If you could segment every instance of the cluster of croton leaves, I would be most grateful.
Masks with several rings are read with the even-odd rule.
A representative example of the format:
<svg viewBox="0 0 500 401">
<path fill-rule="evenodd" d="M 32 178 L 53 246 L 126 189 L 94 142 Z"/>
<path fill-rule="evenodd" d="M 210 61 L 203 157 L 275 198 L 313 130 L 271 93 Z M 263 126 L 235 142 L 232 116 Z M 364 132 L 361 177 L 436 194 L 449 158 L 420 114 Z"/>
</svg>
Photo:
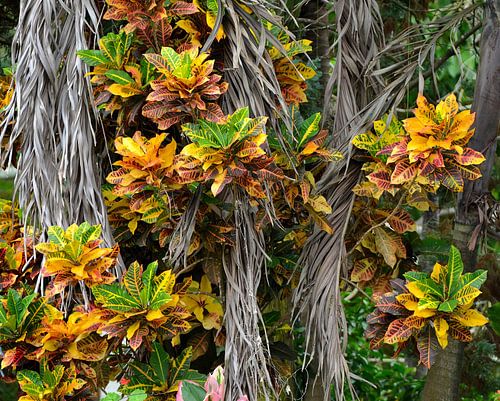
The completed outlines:
<svg viewBox="0 0 500 401">
<path fill-rule="evenodd" d="M 481 293 L 479 289 L 486 280 L 487 273 L 483 269 L 463 274 L 463 265 L 459 251 L 451 245 L 448 262 L 446 265 L 436 263 L 431 274 L 415 271 L 404 273 L 405 281 L 398 279 L 391 281 L 392 291 L 376 298 L 376 310 L 367 317 L 369 325 L 366 332 L 372 348 L 379 348 L 384 344 L 398 344 L 397 353 L 411 344 L 416 345 L 421 363 L 430 369 L 440 348 L 446 348 L 448 344 L 448 337 L 464 342 L 473 341 L 470 328 L 485 325 L 488 321 L 480 312 L 472 308 L 474 301 Z"/>
<path fill-rule="evenodd" d="M 205 380 L 205 376 L 189 370 L 190 361 L 201 355 L 190 347 L 184 348 L 178 357 L 168 356 L 159 343 L 168 342 L 172 348 L 180 344 L 180 335 L 196 330 L 207 333 L 221 328 L 222 307 L 207 277 L 202 275 L 201 284 L 189 277 L 178 283 L 174 274 L 154 261 L 145 269 L 134 261 L 118 281 L 112 273 L 118 262 L 118 248 L 101 247 L 101 228 L 87 223 L 71 226 L 65 230 L 57 226 L 49 227 L 47 241 L 35 245 L 36 255 L 30 241 L 26 243 L 28 250 L 25 254 L 23 235 L 20 224 L 10 224 L 5 215 L 13 210 L 10 202 L 2 201 L 2 239 L 1 254 L 0 323 L 1 367 L 5 375 L 15 374 L 21 389 L 25 394 L 20 399 L 27 401 L 43 401 L 64 400 L 73 395 L 76 399 L 87 399 L 110 381 L 125 373 L 120 390 L 126 395 L 139 388 L 149 394 L 166 392 L 175 394 L 180 381 L 196 378 Z M 149 361 L 154 367 L 156 355 L 169 365 L 168 379 L 161 374 L 159 384 L 153 384 L 134 372 L 134 367 L 142 366 L 128 352 L 153 350 Z M 38 282 L 47 284 L 43 297 L 34 292 Z M 78 301 L 66 306 L 67 292 Z M 77 295 L 78 284 L 84 288 Z M 45 256 L 43 264 L 40 255 Z"/>
<path fill-rule="evenodd" d="M 473 133 L 474 114 L 467 110 L 459 112 L 455 96 L 451 94 L 434 107 L 420 94 L 413 117 L 400 121 L 394 116 L 373 122 L 374 130 L 355 136 L 353 146 L 366 152 L 359 156 L 363 163 L 364 179 L 353 190 L 357 196 L 353 208 L 354 222 L 349 231 L 346 244 L 350 250 L 352 264 L 351 280 L 363 288 L 371 288 L 376 308 L 367 318 L 369 326 L 366 332 L 372 348 L 379 348 L 384 344 L 398 344 L 396 355 L 410 344 L 416 344 L 421 363 L 427 367 L 432 365 L 439 346 L 446 348 L 449 336 L 464 343 L 473 339 L 468 327 L 484 325 L 487 321 L 480 313 L 472 308 L 473 301 L 480 293 L 479 288 L 486 279 L 486 272 L 480 270 L 462 275 L 463 266 L 458 249 L 451 247 L 448 265 L 436 264 L 431 275 L 418 271 L 418 266 L 408 250 L 412 242 L 409 233 L 416 231 L 415 217 L 428 210 L 435 210 L 436 206 L 428 197 L 441 189 L 462 192 L 464 180 L 474 180 L 481 176 L 478 166 L 485 160 L 483 154 L 466 147 Z M 397 278 L 403 274 L 405 281 Z"/>
<path fill-rule="evenodd" d="M 413 117 L 400 121 L 393 115 L 374 122 L 374 130 L 357 135 L 352 142 L 354 146 L 366 152 L 362 155 L 364 178 L 353 190 L 357 196 L 353 210 L 357 220 L 350 231 L 347 245 L 351 244 L 353 257 L 352 281 L 358 283 L 363 287 L 371 287 L 375 293 L 382 293 L 390 289 L 389 280 L 398 276 L 399 272 L 415 268 L 414 262 L 408 258 L 404 235 L 417 229 L 413 216 L 436 207 L 427 195 L 436 193 L 440 188 L 457 192 L 462 192 L 464 180 L 475 180 L 481 176 L 478 166 L 486 159 L 482 154 L 466 146 L 473 134 L 474 113 L 469 110 L 458 111 L 458 105 L 455 97 L 452 93 L 436 106 L 429 104 L 423 96 L 419 95 Z"/>
</svg>

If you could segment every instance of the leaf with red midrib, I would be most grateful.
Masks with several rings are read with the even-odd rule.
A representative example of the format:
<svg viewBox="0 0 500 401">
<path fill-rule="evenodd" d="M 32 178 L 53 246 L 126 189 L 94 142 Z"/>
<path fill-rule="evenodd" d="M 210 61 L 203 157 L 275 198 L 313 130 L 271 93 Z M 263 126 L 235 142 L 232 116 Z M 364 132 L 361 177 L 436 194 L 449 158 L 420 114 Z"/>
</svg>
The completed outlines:
<svg viewBox="0 0 500 401">
<path fill-rule="evenodd" d="M 376 184 L 379 189 L 388 190 L 391 186 L 391 178 L 388 172 L 384 171 L 377 171 L 368 175 L 367 178 L 370 182 Z"/>
<path fill-rule="evenodd" d="M 466 148 L 463 153 L 462 155 L 456 154 L 453 155 L 454 159 L 460 164 L 465 166 L 472 165 L 476 165 L 480 164 L 484 162 L 485 158 L 483 154 L 470 148 Z"/>
<path fill-rule="evenodd" d="M 450 336 L 454 339 L 458 341 L 465 342 L 471 342 L 473 338 L 471 333 L 470 330 L 456 321 L 452 320 L 451 319 L 448 323 L 449 325 L 448 332 Z"/>
<path fill-rule="evenodd" d="M 11 366 L 15 368 L 16 367 L 18 362 L 24 357 L 26 353 L 26 349 L 22 347 L 15 347 L 15 348 L 5 351 L 3 358 L 2 357 L 1 369 L 5 369 L 7 367 Z"/>
<path fill-rule="evenodd" d="M 142 327 L 140 327 L 134 334 L 130 339 L 129 342 L 130 347 L 135 351 L 140 347 L 143 341 L 143 338 L 149 334 L 149 329 Z"/>
<path fill-rule="evenodd" d="M 433 331 L 428 328 L 427 330 L 419 335 L 417 339 L 417 348 L 419 352 L 420 358 L 419 362 L 426 367 L 430 369 L 434 361 L 439 349 L 438 341 Z"/>
<path fill-rule="evenodd" d="M 397 301 L 394 295 L 385 295 L 380 297 L 379 301 L 377 302 L 376 307 L 381 311 L 392 315 L 399 316 L 409 315 L 409 311 L 402 305 Z"/>
<path fill-rule="evenodd" d="M 414 178 L 417 172 L 417 164 L 411 164 L 405 161 L 397 163 L 391 177 L 391 184 L 401 184 L 409 181 Z"/>
<path fill-rule="evenodd" d="M 198 12 L 198 9 L 195 4 L 186 2 L 184 1 L 177 1 L 171 5 L 168 10 L 170 14 L 180 16 L 194 14 Z"/>
<path fill-rule="evenodd" d="M 393 344 L 403 342 L 409 339 L 415 330 L 413 327 L 410 327 L 405 324 L 405 319 L 398 319 L 392 322 L 391 322 L 385 334 L 384 338 L 384 342 L 389 344 Z"/>
</svg>

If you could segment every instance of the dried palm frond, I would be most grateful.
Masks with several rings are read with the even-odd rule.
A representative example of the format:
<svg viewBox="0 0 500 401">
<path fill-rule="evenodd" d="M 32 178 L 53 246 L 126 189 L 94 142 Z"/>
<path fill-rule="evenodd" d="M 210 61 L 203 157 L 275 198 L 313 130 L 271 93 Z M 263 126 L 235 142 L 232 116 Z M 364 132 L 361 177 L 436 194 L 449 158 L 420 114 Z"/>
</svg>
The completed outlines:
<svg viewBox="0 0 500 401">
<path fill-rule="evenodd" d="M 174 272 L 177 273 L 187 266 L 188 251 L 195 228 L 196 220 L 202 194 L 203 185 L 200 185 L 195 193 L 194 193 L 186 210 L 183 214 L 172 235 L 172 239 L 169 244 L 169 251 L 164 260 L 169 262 L 173 267 Z"/>
<path fill-rule="evenodd" d="M 99 19 L 93 0 L 22 0 L 20 8 L 19 23 L 13 43 L 12 62 L 16 67 L 14 100 L 8 110 L 5 124 L 14 120 L 13 132 L 8 141 L 9 150 L 1 155 L 2 162 L 11 161 L 18 150 L 13 145 L 19 140 L 21 144 L 17 166 L 18 170 L 15 182 L 15 191 L 22 209 L 24 222 L 44 230 L 51 225 L 66 227 L 74 223 L 85 221 L 102 224 L 107 245 L 113 242 L 101 193 L 100 171 L 96 158 L 96 135 L 94 124 L 97 119 L 90 83 L 85 75 L 89 70 L 76 54 L 77 50 L 88 49 L 91 41 L 96 38 Z M 6 125 L 3 126 L 1 139 L 6 132 Z"/>
<path fill-rule="evenodd" d="M 262 339 L 259 332 L 259 324 L 263 323 L 257 300 L 257 291 L 261 277 L 261 271 L 265 262 L 265 246 L 263 233 L 255 228 L 254 214 L 246 199 L 240 195 L 236 195 L 234 214 L 235 236 L 235 245 L 229 249 L 229 255 L 223 257 L 223 261 L 227 284 L 225 296 L 226 300 L 224 323 L 226 330 L 225 361 L 225 400 L 235 400 L 246 394 L 250 401 L 261 399 L 270 400 L 273 390 L 271 379 L 268 369 L 269 351 L 266 338 Z"/>
<path fill-rule="evenodd" d="M 327 219 L 334 230 L 333 235 L 318 231 L 308 239 L 300 257 L 298 264 L 302 269 L 300 280 L 294 295 L 294 305 L 297 317 L 304 316 L 305 320 L 307 344 L 306 348 L 317 364 L 325 401 L 330 399 L 330 387 L 334 383 L 336 399 L 343 400 L 346 380 L 351 390 L 349 370 L 344 356 L 347 337 L 346 323 L 340 296 L 340 280 L 344 272 L 345 252 L 344 238 L 350 216 L 354 195 L 351 190 L 358 181 L 360 172 L 359 167 L 352 164 L 346 171 L 349 161 L 348 156 L 343 163 L 333 163 L 327 168 L 318 184 L 318 189 L 328 200 L 334 211 Z M 345 153 L 348 148 L 353 135 L 352 127 L 356 124 L 366 124 L 368 120 L 360 121 L 358 113 L 374 96 L 376 90 L 381 88 L 380 78 L 365 78 L 365 73 L 371 61 L 376 57 L 381 42 L 383 42 L 382 25 L 376 0 L 339 0 L 329 4 L 335 14 L 338 37 L 336 43 L 336 64 L 325 90 L 324 117 L 328 117 L 330 101 L 334 91 L 336 92 L 336 102 L 334 106 L 334 115 L 332 145 Z"/>
<path fill-rule="evenodd" d="M 226 0 L 225 5 L 225 15 L 222 22 L 226 36 L 224 47 L 225 65 L 224 78 L 229 84 L 229 88 L 224 97 L 224 105 L 225 111 L 230 112 L 242 107 L 249 107 L 253 114 L 257 116 L 264 115 L 269 117 L 272 125 L 279 130 L 278 120 L 283 121 L 288 128 L 292 129 L 291 120 L 286 103 L 282 95 L 279 83 L 276 76 L 272 61 L 266 49 L 266 44 L 269 42 L 284 54 L 286 53 L 282 45 L 277 39 L 264 25 L 265 20 L 285 30 L 278 18 L 274 15 L 260 2 L 244 2 L 252 11 L 252 15 L 234 0 Z"/>
</svg>

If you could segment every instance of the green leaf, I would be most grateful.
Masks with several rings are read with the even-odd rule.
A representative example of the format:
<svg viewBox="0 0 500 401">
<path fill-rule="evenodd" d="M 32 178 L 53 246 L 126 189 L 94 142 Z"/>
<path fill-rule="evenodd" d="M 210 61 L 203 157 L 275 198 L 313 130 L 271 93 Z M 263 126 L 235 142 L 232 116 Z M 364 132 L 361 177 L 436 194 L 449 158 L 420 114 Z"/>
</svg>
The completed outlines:
<svg viewBox="0 0 500 401">
<path fill-rule="evenodd" d="M 100 400 L 103 401 L 117 401 L 121 400 L 121 395 L 117 393 L 108 393 L 105 397 Z"/>
<path fill-rule="evenodd" d="M 123 278 L 123 283 L 125 287 L 128 292 L 138 303 L 142 303 L 141 299 L 140 294 L 143 288 L 142 276 L 143 272 L 142 266 L 135 260 L 129 267 L 126 273 Z"/>
<path fill-rule="evenodd" d="M 185 379 L 185 375 L 189 370 L 190 365 L 192 356 L 192 347 L 187 347 L 182 351 L 181 355 L 172 362 L 172 366 L 170 371 L 170 375 L 169 384 L 171 385 L 175 385 L 175 383 L 184 379 Z"/>
<path fill-rule="evenodd" d="M 321 120 L 321 113 L 318 112 L 307 119 L 302 123 L 299 131 L 299 135 L 298 150 L 313 137 L 318 133 L 319 129 L 319 124 Z"/>
<path fill-rule="evenodd" d="M 451 312 L 457 307 L 458 303 L 458 301 L 453 299 L 444 302 L 439 305 L 438 310 L 444 312 Z"/>
<path fill-rule="evenodd" d="M 203 401 L 207 394 L 205 390 L 200 386 L 188 381 L 183 381 L 181 389 L 182 395 L 182 401 Z"/>
<path fill-rule="evenodd" d="M 460 286 L 460 278 L 462 274 L 463 270 L 463 264 L 459 250 L 455 246 L 451 245 L 450 250 L 448 264 L 448 268 L 446 280 L 447 290 L 447 295 L 450 296 L 456 292 Z"/>
<path fill-rule="evenodd" d="M 437 309 L 440 304 L 440 302 L 441 301 L 430 298 L 422 298 L 424 299 L 420 299 L 418 303 L 419 309 L 423 310 L 426 309 Z"/>
<path fill-rule="evenodd" d="M 471 273 L 467 273 L 462 276 L 460 280 L 460 287 L 462 288 L 466 286 L 470 286 L 474 288 L 479 289 L 486 280 L 487 278 L 487 271 L 485 270 L 478 270 L 476 271 Z"/>
<path fill-rule="evenodd" d="M 135 390 L 130 394 L 128 396 L 128 401 L 143 401 L 149 396 L 142 390 Z"/>
<path fill-rule="evenodd" d="M 161 345 L 157 342 L 153 342 L 152 346 L 153 348 L 150 360 L 150 365 L 154 370 L 156 375 L 162 382 L 166 382 L 168 377 L 169 369 L 169 356 Z"/>
<path fill-rule="evenodd" d="M 429 278 L 429 274 L 424 272 L 414 271 L 409 271 L 411 272 L 404 273 L 403 276 L 405 277 L 408 282 L 419 281 Z"/>
<path fill-rule="evenodd" d="M 141 309 L 141 304 L 139 303 L 126 292 L 126 290 L 115 284 L 110 285 L 100 285 L 92 287 L 92 291 L 97 303 L 108 309 L 120 312 L 128 312 L 134 309 Z"/>
<path fill-rule="evenodd" d="M 172 71 L 179 67 L 181 65 L 182 61 L 180 56 L 173 48 L 167 47 L 163 47 L 161 50 L 161 55 L 165 58 L 170 69 Z"/>
<path fill-rule="evenodd" d="M 125 388 L 132 390 L 130 385 L 141 383 L 143 386 L 137 386 L 137 389 L 142 389 L 147 392 L 147 387 L 156 384 L 161 385 L 165 383 L 158 381 L 154 371 L 151 367 L 143 363 L 135 362 L 129 365 L 133 372 L 130 378 L 132 382 Z"/>
<path fill-rule="evenodd" d="M 119 70 L 110 70 L 104 73 L 104 75 L 108 78 L 121 85 L 123 85 L 132 84 L 136 82 L 134 80 L 127 72 Z"/>
<path fill-rule="evenodd" d="M 434 296 L 440 299 L 444 298 L 443 289 L 431 279 L 427 278 L 416 282 L 418 288 L 426 294 L 432 296 Z"/>
<path fill-rule="evenodd" d="M 144 286 L 141 292 L 141 299 L 144 306 L 148 305 L 152 295 L 154 287 L 154 277 L 156 273 L 157 267 L 158 266 L 157 262 L 153 262 L 148 265 L 147 268 L 142 277 L 142 281 Z"/>
<path fill-rule="evenodd" d="M 78 228 L 75 234 L 75 238 L 83 244 L 85 244 L 91 241 L 98 240 L 101 235 L 102 230 L 100 225 L 94 225 L 92 226 L 84 221 Z"/>
<path fill-rule="evenodd" d="M 79 50 L 81 51 L 77 51 L 77 55 L 81 58 L 83 62 L 90 66 L 94 67 L 102 64 L 106 64 L 110 62 L 110 60 L 104 55 L 102 51 L 98 50 Z"/>
<path fill-rule="evenodd" d="M 63 246 L 66 244 L 65 233 L 64 229 L 62 227 L 56 226 L 53 226 L 49 227 L 47 232 L 49 241 L 56 244 L 56 245 Z"/>
<path fill-rule="evenodd" d="M 20 294 L 16 291 L 9 288 L 7 296 L 7 307 L 10 315 L 14 316 L 16 324 L 19 325 L 23 318 L 23 310 L 24 310 Z"/>
</svg>

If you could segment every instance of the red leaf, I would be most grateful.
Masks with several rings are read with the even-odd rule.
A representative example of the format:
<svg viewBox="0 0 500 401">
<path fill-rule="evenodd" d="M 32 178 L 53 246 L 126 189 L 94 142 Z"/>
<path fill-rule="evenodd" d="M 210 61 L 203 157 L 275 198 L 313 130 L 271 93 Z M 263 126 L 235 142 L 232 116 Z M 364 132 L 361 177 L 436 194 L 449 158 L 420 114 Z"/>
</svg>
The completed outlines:
<svg viewBox="0 0 500 401">
<path fill-rule="evenodd" d="M 377 171 L 372 173 L 367 176 L 368 180 L 373 183 L 376 184 L 379 189 L 388 190 L 391 186 L 391 178 L 388 172 L 384 171 Z"/>
</svg>

